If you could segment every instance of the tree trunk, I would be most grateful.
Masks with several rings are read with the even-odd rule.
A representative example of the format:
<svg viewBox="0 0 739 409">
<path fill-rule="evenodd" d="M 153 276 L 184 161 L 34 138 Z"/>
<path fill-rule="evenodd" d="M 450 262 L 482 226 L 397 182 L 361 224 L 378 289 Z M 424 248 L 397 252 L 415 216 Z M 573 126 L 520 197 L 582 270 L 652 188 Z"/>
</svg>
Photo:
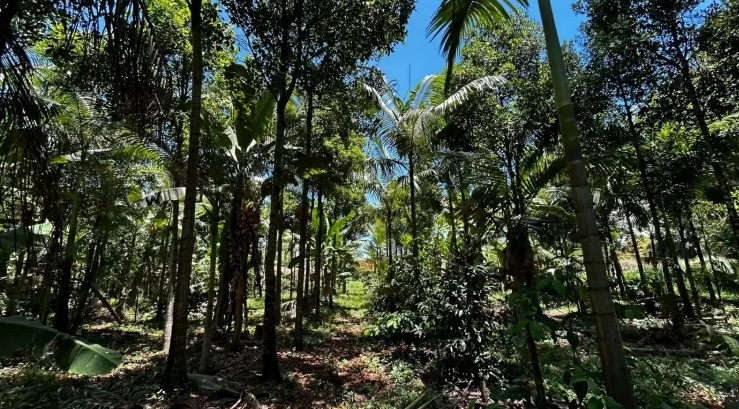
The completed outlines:
<svg viewBox="0 0 739 409">
<path fill-rule="evenodd" d="M 218 257 L 218 230 L 220 215 L 220 203 L 217 196 L 212 204 L 211 238 L 210 265 L 209 264 L 210 271 L 208 285 L 208 298 L 205 318 L 203 344 L 199 368 L 200 373 L 206 372 L 209 366 L 211 341 L 213 328 L 213 313 L 215 293 L 215 280 Z"/>
<path fill-rule="evenodd" d="M 155 322 L 162 324 L 164 319 L 165 299 L 164 294 L 165 284 L 167 280 L 167 271 L 169 240 L 170 235 L 169 231 L 165 231 L 163 235 L 161 249 L 160 248 L 161 258 L 161 270 L 156 297 L 156 305 Z"/>
<path fill-rule="evenodd" d="M 45 326 L 48 320 L 49 306 L 51 299 L 51 289 L 54 278 L 54 267 L 58 265 L 59 255 L 59 250 L 61 249 L 62 233 L 62 225 L 61 221 L 54 222 L 54 230 L 50 242 L 50 249 L 47 255 L 46 265 L 41 285 L 40 293 L 40 315 L 41 321 Z M 0 263 L 0 268 L 7 270 L 7 263 Z"/>
<path fill-rule="evenodd" d="M 189 142 L 186 177 L 186 191 L 183 218 L 183 226 L 178 268 L 172 336 L 163 379 L 164 385 L 175 386 L 185 385 L 187 381 L 187 336 L 188 314 L 188 300 L 190 280 L 195 239 L 195 212 L 196 196 L 198 185 L 198 174 L 201 126 L 202 85 L 203 79 L 203 62 L 201 20 L 202 0 L 191 0 L 189 5 L 191 14 L 192 72 L 192 89 Z"/>
<path fill-rule="evenodd" d="M 722 300 L 721 287 L 721 283 L 714 267 L 713 268 L 713 263 L 712 254 L 708 240 L 708 238 L 701 222 L 701 232 L 704 238 L 705 249 L 709 259 L 709 263 L 713 272 L 714 281 L 716 286 L 716 290 L 719 302 L 723 301 Z"/>
<path fill-rule="evenodd" d="M 410 199 L 410 208 L 411 218 L 410 222 L 411 226 L 412 246 L 413 264 L 417 267 L 419 250 L 418 247 L 418 240 L 416 206 L 415 181 L 415 150 L 413 146 L 414 142 L 411 138 L 411 149 L 409 155 L 409 167 L 408 169 L 409 173 Z M 414 266 L 414 274 L 417 278 L 420 270 Z"/>
<path fill-rule="evenodd" d="M 283 250 L 283 237 L 284 227 L 283 223 L 280 223 L 277 241 L 277 256 L 276 279 L 276 283 L 277 299 L 275 311 L 275 322 L 278 327 L 281 323 L 281 315 L 282 293 L 282 282 Z M 281 206 L 280 212 L 281 216 L 280 221 L 284 220 L 283 210 Z"/>
<path fill-rule="evenodd" d="M 80 183 L 78 180 L 76 184 L 69 226 L 68 237 L 65 249 L 63 262 L 61 266 L 59 284 L 57 295 L 57 306 L 54 319 L 54 329 L 65 333 L 69 331 L 70 320 L 69 313 L 69 303 L 71 292 L 72 269 L 76 253 L 76 238 L 78 226 L 78 219 L 81 205 L 80 190 Z"/>
<path fill-rule="evenodd" d="M 568 165 L 568 170 L 583 252 L 583 256 L 594 314 L 599 352 L 603 369 L 607 393 L 627 409 L 637 408 L 614 307 L 603 260 L 599 247 L 599 238 L 592 196 L 588 181 L 587 171 L 581 150 L 580 141 L 561 50 L 551 6 L 549 0 L 539 0 L 542 22 L 544 28 L 550 67 L 554 85 L 557 109 Z"/>
<path fill-rule="evenodd" d="M 295 324 L 293 335 L 293 345 L 297 350 L 302 350 L 303 346 L 303 327 L 304 295 L 307 299 L 307 292 L 304 294 L 304 284 L 306 280 L 306 269 L 308 253 L 307 249 L 308 227 L 309 214 L 308 210 L 309 180 L 304 179 L 302 183 L 302 190 L 300 208 L 299 243 L 299 247 L 298 251 L 299 255 L 297 283 L 296 291 Z M 306 142 L 305 149 L 307 158 L 311 156 L 311 149 L 313 110 L 313 94 L 309 89 L 307 94 L 306 131 Z"/>
<path fill-rule="evenodd" d="M 676 21 L 670 28 L 672 37 L 676 50 L 676 54 L 679 60 L 681 73 L 684 84 L 686 88 L 691 107 L 698 123 L 702 136 L 703 144 L 713 171 L 725 206 L 726 205 L 729 222 L 733 235 L 735 248 L 739 248 L 739 216 L 735 207 L 734 200 L 731 196 L 731 188 L 727 179 L 719 157 L 720 153 L 715 150 L 714 141 L 706 121 L 706 116 L 704 111 L 692 78 L 690 64 L 686 57 L 677 44 L 680 44 L 679 38 L 677 30 L 678 28 Z"/>
<path fill-rule="evenodd" d="M 608 218 L 608 214 L 603 214 L 604 226 L 606 230 L 607 246 L 612 263 L 619 289 L 619 293 L 623 299 L 627 297 L 625 286 L 625 281 L 622 267 L 619 260 L 617 252 L 616 253 L 615 243 L 611 234 L 610 224 Z"/>
<path fill-rule="evenodd" d="M 637 264 L 640 277 L 641 286 L 644 293 L 646 295 L 650 294 L 648 283 L 644 269 L 638 246 L 638 244 L 629 213 L 625 210 L 625 216 L 633 248 L 634 248 L 634 253 Z"/>
<path fill-rule="evenodd" d="M 171 244 L 169 276 L 167 286 L 167 304 L 164 333 L 163 350 L 169 352 L 171 343 L 172 333 L 174 318 L 175 295 L 176 287 L 178 263 L 178 257 L 179 241 L 178 237 L 179 229 L 179 201 L 171 201 L 172 208 L 171 235 Z"/>
<path fill-rule="evenodd" d="M 456 252 L 458 247 L 457 241 L 456 228 L 456 223 L 454 213 L 453 196 L 454 196 L 452 183 L 451 178 L 449 171 L 445 172 L 446 179 L 447 193 L 449 209 L 449 215 L 448 220 L 450 228 L 450 246 L 452 251 Z"/>
<path fill-rule="evenodd" d="M 635 125 L 632 111 L 630 105 L 626 99 L 623 91 L 621 88 L 622 97 L 627 116 L 627 120 L 632 141 L 636 156 L 641 182 L 645 192 L 654 229 L 654 236 L 657 241 L 657 246 L 654 245 L 654 240 L 652 240 L 653 252 L 653 264 L 656 268 L 656 262 L 659 261 L 662 265 L 662 270 L 666 285 L 668 295 L 674 298 L 674 287 L 665 252 L 666 248 L 663 238 L 659 214 L 648 177 L 647 170 L 647 164 L 642 151 Z M 679 331 L 681 324 L 681 318 L 678 311 L 671 311 L 672 317 L 672 324 L 676 331 Z"/>
<path fill-rule="evenodd" d="M 321 288 L 322 258 L 323 242 L 324 219 L 323 196 L 323 192 L 321 187 L 319 184 L 317 202 L 318 210 L 318 225 L 315 242 L 316 242 L 316 249 L 314 273 L 315 279 L 313 298 L 316 318 L 320 320 Z"/>
<path fill-rule="evenodd" d="M 705 281 L 709 294 L 711 303 L 716 303 L 716 293 L 713 286 L 701 247 L 700 240 L 697 234 L 697 231 L 692 219 L 692 214 L 689 209 L 688 214 L 689 230 L 688 234 L 690 234 L 691 240 L 695 248 L 701 265 L 701 274 L 705 277 Z M 711 264 L 711 270 L 713 270 L 713 266 Z"/>
<path fill-rule="evenodd" d="M 679 213 L 678 215 L 678 230 L 680 239 L 682 255 L 685 263 L 685 273 L 687 276 L 689 284 L 691 288 L 691 292 L 695 306 L 695 311 L 697 314 L 698 318 L 702 318 L 699 292 L 693 275 L 687 248 L 688 243 L 685 237 L 685 226 Z"/>
<path fill-rule="evenodd" d="M 277 129 L 275 141 L 274 156 L 273 179 L 270 203 L 269 225 L 265 258 L 265 288 L 263 354 L 263 362 L 262 375 L 264 380 L 279 382 L 282 378 L 278 365 L 275 311 L 277 302 L 275 268 L 275 262 L 278 230 L 281 222 L 281 209 L 283 165 L 283 151 L 285 140 L 285 134 L 287 126 L 285 115 L 286 108 L 291 92 L 284 92 L 279 97 L 277 108 Z"/>
<path fill-rule="evenodd" d="M 695 316 L 695 312 L 687 290 L 682 270 L 679 265 L 677 253 L 674 247 L 674 240 L 672 234 L 668 216 L 665 214 L 665 229 L 667 242 L 669 251 L 673 260 L 674 266 L 673 270 L 675 274 L 678 288 L 678 292 L 683 303 L 685 315 L 691 318 Z"/>
<path fill-rule="evenodd" d="M 239 349 L 242 332 L 246 322 L 247 316 L 244 312 L 248 313 L 247 302 L 247 288 L 249 263 L 248 261 L 253 241 L 249 232 L 243 232 L 237 237 L 241 237 L 241 247 L 240 264 L 238 268 L 239 273 L 236 282 L 236 289 L 233 304 L 233 312 L 234 326 L 231 343 L 231 348 L 235 351 Z"/>
<path fill-rule="evenodd" d="M 69 333 L 73 335 L 76 334 L 78 329 L 82 326 L 84 318 L 84 311 L 86 307 L 90 292 L 90 286 L 94 284 L 95 274 L 102 250 L 103 244 L 101 243 L 93 243 L 89 246 L 87 258 L 87 268 L 86 268 L 82 284 L 79 289 L 78 299 L 74 317 Z"/>
</svg>

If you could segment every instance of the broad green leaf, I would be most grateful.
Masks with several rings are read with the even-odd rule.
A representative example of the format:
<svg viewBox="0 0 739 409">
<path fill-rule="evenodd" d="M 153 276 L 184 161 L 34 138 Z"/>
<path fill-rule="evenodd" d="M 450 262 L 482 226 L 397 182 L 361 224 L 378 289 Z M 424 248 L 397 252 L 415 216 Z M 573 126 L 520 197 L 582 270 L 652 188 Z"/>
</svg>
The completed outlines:
<svg viewBox="0 0 739 409">
<path fill-rule="evenodd" d="M 108 349 L 96 344 L 90 344 L 85 341 L 78 338 L 69 337 L 64 339 L 60 342 L 59 349 L 57 353 L 57 362 L 62 368 L 71 373 L 82 375 L 102 375 L 110 373 L 122 363 L 123 358 L 121 354 L 116 351 Z"/>
<path fill-rule="evenodd" d="M 53 230 L 53 225 L 50 223 L 42 223 L 27 227 L 27 228 L 22 227 L 4 232 L 0 233 L 0 261 L 7 261 L 13 253 L 22 250 L 30 245 L 37 237 L 50 235 Z"/>
<path fill-rule="evenodd" d="M 739 341 L 738 341 L 734 338 L 727 335 L 723 335 L 723 339 L 725 343 L 726 343 L 733 355 L 739 357 Z"/>
<path fill-rule="evenodd" d="M 604 399 L 605 404 L 606 408 L 611 409 L 624 409 L 624 407 L 619 403 L 609 396 L 605 396 Z"/>
<path fill-rule="evenodd" d="M 587 409 L 603 409 L 604 407 L 604 403 L 601 397 L 592 397 L 588 400 L 587 405 Z"/>
<path fill-rule="evenodd" d="M 332 239 L 334 234 L 337 234 L 343 230 L 350 221 L 354 219 L 357 214 L 355 211 L 351 211 L 348 215 L 338 220 L 331 225 L 329 229 L 327 234 L 327 238 Z"/>
<path fill-rule="evenodd" d="M 35 321 L 31 321 L 21 316 L 0 318 L 0 331 L 3 335 L 0 339 L 0 357 L 9 356 L 25 348 L 31 348 L 37 353 L 42 352 L 52 341 L 57 340 L 54 350 L 57 362 L 61 368 L 71 373 L 82 375 L 102 375 L 112 372 L 122 361 L 122 355 L 117 352 L 58 331 Z"/>
</svg>

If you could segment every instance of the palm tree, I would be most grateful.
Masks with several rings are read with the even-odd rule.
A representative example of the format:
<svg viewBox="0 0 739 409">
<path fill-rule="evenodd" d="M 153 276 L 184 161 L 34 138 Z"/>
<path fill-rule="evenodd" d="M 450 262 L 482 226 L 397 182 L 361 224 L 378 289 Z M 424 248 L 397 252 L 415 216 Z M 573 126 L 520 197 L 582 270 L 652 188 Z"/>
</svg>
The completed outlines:
<svg viewBox="0 0 739 409">
<path fill-rule="evenodd" d="M 198 186 L 198 170 L 200 151 L 202 95 L 203 73 L 202 27 L 202 0 L 194 0 L 189 4 L 191 16 L 192 74 L 192 95 L 191 102 L 189 143 L 187 165 L 185 202 L 183 213 L 182 233 L 180 241 L 178 268 L 178 275 L 176 283 L 174 318 L 172 329 L 172 337 L 164 374 L 164 383 L 171 385 L 181 385 L 186 382 L 187 374 L 187 329 L 188 301 L 192 263 L 195 241 L 195 216 L 196 194 Z"/>
<path fill-rule="evenodd" d="M 538 0 L 544 30 L 549 64 L 554 86 L 556 105 L 568 168 L 579 233 L 583 249 L 583 254 L 595 319 L 599 351 L 605 377 L 607 393 L 627 409 L 636 408 L 636 404 L 607 276 L 594 209 L 592 193 L 589 187 L 587 169 L 584 161 L 562 53 L 550 1 Z M 464 34 L 482 20 L 499 20 L 506 15 L 504 4 L 512 7 L 512 0 L 444 0 L 432 19 L 428 32 L 435 35 L 443 32 L 442 51 L 447 57 L 448 66 L 452 66 Z M 523 6 L 527 6 L 527 0 L 517 0 Z"/>
<path fill-rule="evenodd" d="M 379 137 L 387 144 L 392 146 L 399 156 L 407 158 L 407 165 L 410 194 L 410 218 L 412 242 L 412 254 L 414 259 L 418 259 L 418 242 L 416 202 L 416 163 L 418 156 L 416 145 L 420 140 L 426 140 L 432 135 L 442 129 L 445 116 L 466 101 L 474 91 L 481 91 L 493 89 L 503 82 L 502 77 L 488 76 L 477 79 L 464 86 L 447 98 L 443 98 L 441 89 L 446 87 L 444 78 L 433 74 L 421 80 L 409 94 L 407 99 L 403 100 L 387 80 L 378 89 L 365 85 L 366 89 L 376 101 L 379 109 L 378 117 L 380 121 Z"/>
</svg>

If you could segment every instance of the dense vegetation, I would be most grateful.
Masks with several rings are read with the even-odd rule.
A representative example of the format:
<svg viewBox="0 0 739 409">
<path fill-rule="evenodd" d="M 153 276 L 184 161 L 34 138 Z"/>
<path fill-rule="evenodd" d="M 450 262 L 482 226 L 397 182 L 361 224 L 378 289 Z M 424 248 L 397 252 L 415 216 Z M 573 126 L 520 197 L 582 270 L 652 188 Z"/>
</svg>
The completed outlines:
<svg viewBox="0 0 739 409">
<path fill-rule="evenodd" d="M 541 24 L 526 16 L 527 0 L 441 0 L 427 35 L 440 38 L 447 69 L 421 81 L 405 95 L 376 66 L 404 39 L 414 0 L 187 0 L 0 0 L 0 408 L 228 408 L 267 407 L 419 408 L 526 406 L 597 409 L 737 407 L 739 392 L 739 214 L 739 69 L 739 0 L 578 0 L 572 7 L 586 18 L 576 42 L 559 42 L 549 0 L 539 0 Z"/>
</svg>

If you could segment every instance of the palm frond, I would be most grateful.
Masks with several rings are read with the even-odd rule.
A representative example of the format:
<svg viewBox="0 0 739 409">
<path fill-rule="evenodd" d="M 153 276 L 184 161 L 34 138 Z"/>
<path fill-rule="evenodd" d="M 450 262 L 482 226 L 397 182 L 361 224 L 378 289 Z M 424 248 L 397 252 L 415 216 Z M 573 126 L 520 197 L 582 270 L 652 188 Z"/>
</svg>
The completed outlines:
<svg viewBox="0 0 739 409">
<path fill-rule="evenodd" d="M 496 89 L 507 81 L 502 77 L 498 76 L 486 76 L 474 80 L 467 84 L 450 96 L 445 100 L 433 108 L 434 112 L 440 115 L 444 115 L 454 110 L 466 101 L 475 92 L 482 92 Z"/>
<path fill-rule="evenodd" d="M 528 8 L 528 0 L 442 0 L 441 4 L 435 13 L 427 28 L 427 35 L 433 39 L 441 34 L 441 52 L 447 62 L 447 84 L 449 84 L 457 54 L 460 50 L 463 37 L 481 23 L 499 21 L 509 17 L 507 10 L 515 7 L 514 2 Z"/>
</svg>

